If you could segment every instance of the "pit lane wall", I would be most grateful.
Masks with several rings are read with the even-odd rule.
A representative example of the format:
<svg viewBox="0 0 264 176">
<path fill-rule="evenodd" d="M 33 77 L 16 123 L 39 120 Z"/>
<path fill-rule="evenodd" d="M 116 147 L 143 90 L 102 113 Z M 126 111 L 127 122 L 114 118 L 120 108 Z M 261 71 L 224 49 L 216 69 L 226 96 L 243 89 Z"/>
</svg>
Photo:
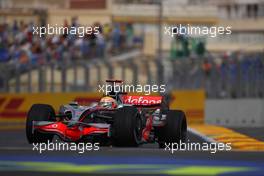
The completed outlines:
<svg viewBox="0 0 264 176">
<path fill-rule="evenodd" d="M 212 99 L 206 100 L 205 105 L 205 122 L 208 124 L 219 125 L 229 127 L 264 127 L 264 99 L 259 99 L 255 98 L 257 99 Z"/>
<path fill-rule="evenodd" d="M 30 94 L 26 93 L 14 94 L 0 94 L 0 119 L 10 119 L 10 120 L 19 118 L 21 119 L 25 119 L 28 111 L 32 105 L 32 104 L 39 103 L 49 104 L 53 106 L 55 110 L 58 110 L 60 105 L 68 103 L 72 101 L 76 101 L 81 104 L 86 105 L 94 102 L 98 102 L 102 95 L 97 92 L 91 93 L 84 92 L 82 93 L 36 93 Z M 170 109 L 180 109 L 186 112 L 188 122 L 203 122 L 204 116 L 204 110 L 205 94 L 203 90 L 190 90 L 192 91 L 184 90 L 179 91 L 175 90 L 170 93 Z"/>
<path fill-rule="evenodd" d="M 183 110 L 186 114 L 187 119 L 188 123 L 202 123 L 204 122 L 205 102 L 205 94 L 204 90 L 175 90 L 170 93 L 170 109 L 178 109 Z"/>
</svg>

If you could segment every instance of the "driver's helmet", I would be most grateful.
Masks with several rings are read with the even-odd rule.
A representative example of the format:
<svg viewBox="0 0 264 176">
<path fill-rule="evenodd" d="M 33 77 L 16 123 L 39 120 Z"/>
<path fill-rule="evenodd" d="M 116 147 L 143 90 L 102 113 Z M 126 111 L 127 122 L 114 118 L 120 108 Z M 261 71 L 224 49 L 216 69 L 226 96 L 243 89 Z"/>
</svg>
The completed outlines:
<svg viewBox="0 0 264 176">
<path fill-rule="evenodd" d="M 101 99 L 99 103 L 100 106 L 108 108 L 116 108 L 117 106 L 117 102 L 114 98 L 107 96 L 102 98 Z"/>
</svg>

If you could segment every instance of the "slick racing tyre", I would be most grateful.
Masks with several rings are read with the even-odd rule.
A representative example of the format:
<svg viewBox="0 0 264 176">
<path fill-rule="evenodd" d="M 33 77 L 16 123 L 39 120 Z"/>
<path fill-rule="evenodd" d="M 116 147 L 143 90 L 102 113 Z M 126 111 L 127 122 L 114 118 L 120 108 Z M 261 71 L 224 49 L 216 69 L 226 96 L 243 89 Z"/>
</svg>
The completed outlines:
<svg viewBox="0 0 264 176">
<path fill-rule="evenodd" d="M 162 100 L 162 102 L 160 106 L 161 106 L 161 108 L 162 112 L 167 111 L 169 110 L 169 106 L 167 98 L 164 96 Z"/>
<path fill-rule="evenodd" d="M 33 121 L 55 121 L 55 112 L 52 106 L 44 104 L 33 104 L 27 115 L 26 126 L 26 133 L 27 139 L 29 143 L 45 143 L 52 140 L 54 135 L 50 134 L 41 133 L 37 131 L 33 131 Z"/>
<path fill-rule="evenodd" d="M 187 124 L 185 114 L 183 111 L 177 110 L 170 110 L 165 113 L 167 115 L 166 119 L 166 123 L 165 126 L 157 128 L 155 131 L 156 135 L 158 138 L 159 147 L 162 148 L 166 147 L 165 146 L 165 143 L 176 143 L 185 142 L 187 137 Z"/>
<path fill-rule="evenodd" d="M 116 113 L 114 115 L 114 121 L 112 127 L 112 131 L 113 143 L 115 146 L 132 147 L 136 147 L 141 143 L 142 133 L 142 120 L 138 111 L 136 107 L 131 106 L 129 107 L 125 107 L 118 109 Z"/>
</svg>

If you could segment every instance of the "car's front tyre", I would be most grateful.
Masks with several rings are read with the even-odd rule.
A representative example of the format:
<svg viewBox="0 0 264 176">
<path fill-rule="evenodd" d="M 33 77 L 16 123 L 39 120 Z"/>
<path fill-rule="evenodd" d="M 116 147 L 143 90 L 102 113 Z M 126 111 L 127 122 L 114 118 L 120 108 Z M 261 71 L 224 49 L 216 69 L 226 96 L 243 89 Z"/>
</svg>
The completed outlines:
<svg viewBox="0 0 264 176">
<path fill-rule="evenodd" d="M 26 133 L 27 139 L 29 143 L 45 143 L 49 141 L 52 141 L 53 137 L 53 135 L 51 134 L 47 134 L 36 131 L 33 130 L 33 121 L 55 121 L 55 112 L 51 105 L 44 104 L 34 104 L 30 109 L 27 115 L 26 124 Z"/>
<path fill-rule="evenodd" d="M 137 147 L 141 142 L 142 138 L 142 120 L 138 111 L 136 107 L 130 106 L 129 107 L 125 107 L 118 109 L 114 116 L 114 121 L 112 127 L 112 134 L 113 142 L 114 146 L 133 147 Z"/>
</svg>

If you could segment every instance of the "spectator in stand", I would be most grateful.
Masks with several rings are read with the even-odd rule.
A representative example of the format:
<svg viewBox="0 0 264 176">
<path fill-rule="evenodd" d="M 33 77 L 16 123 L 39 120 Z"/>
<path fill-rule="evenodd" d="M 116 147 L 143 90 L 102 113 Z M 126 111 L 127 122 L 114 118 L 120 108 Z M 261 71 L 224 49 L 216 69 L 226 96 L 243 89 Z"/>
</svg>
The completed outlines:
<svg viewBox="0 0 264 176">
<path fill-rule="evenodd" d="M 12 30 L 13 34 L 16 35 L 19 30 L 17 20 L 15 20 L 13 25 Z"/>
<path fill-rule="evenodd" d="M 5 26 L 4 25 L 0 25 L 0 62 L 5 62 L 9 60 L 9 55 L 6 41 L 7 39 L 7 34 L 5 28 Z"/>
<path fill-rule="evenodd" d="M 132 47 L 133 43 L 133 39 L 134 33 L 133 25 L 130 23 L 128 23 L 126 27 L 126 36 L 127 44 L 129 48 Z"/>
<path fill-rule="evenodd" d="M 110 38 L 112 30 L 110 24 L 105 24 L 103 27 L 103 35 L 105 36 L 105 40 L 108 41 L 110 40 Z"/>
<path fill-rule="evenodd" d="M 93 26 L 98 26 L 99 28 L 99 34 L 96 35 L 96 43 L 97 47 L 96 52 L 96 56 L 100 58 L 104 58 L 105 56 L 105 47 L 106 49 L 105 39 L 103 35 L 103 31 L 102 26 L 98 23 L 97 23 Z"/>
<path fill-rule="evenodd" d="M 112 36 L 113 44 L 112 42 L 113 48 L 113 53 L 117 53 L 119 48 L 120 48 L 121 44 L 121 35 L 120 26 L 118 24 L 114 24 L 114 27 L 112 32 Z"/>
<path fill-rule="evenodd" d="M 46 62 L 61 62 L 65 60 L 72 61 L 78 58 L 98 58 L 104 57 L 111 43 L 114 54 L 122 51 L 121 46 L 126 47 L 128 41 L 131 48 L 131 41 L 133 38 L 133 29 L 130 23 L 123 31 L 121 35 L 120 24 L 115 24 L 113 30 L 110 24 L 107 24 L 103 26 L 99 23 L 95 23 L 94 26 L 99 26 L 99 34 L 94 34 L 86 35 L 83 37 L 79 37 L 73 34 L 53 35 L 46 35 L 40 38 L 38 35 L 33 35 L 33 26 L 37 26 L 33 22 L 27 23 L 15 20 L 12 25 L 4 24 L 0 24 L 0 57 L 2 62 L 9 62 L 12 64 L 24 65 L 30 63 L 34 65 L 39 64 L 43 64 Z M 76 27 L 80 26 L 78 22 L 78 17 L 73 17 L 70 26 L 67 20 L 64 20 L 63 25 L 65 27 Z"/>
<path fill-rule="evenodd" d="M 202 67 L 203 67 L 204 75 L 205 73 L 206 77 L 209 77 L 211 72 L 212 67 L 211 63 L 207 60 L 205 60 Z"/>
</svg>

